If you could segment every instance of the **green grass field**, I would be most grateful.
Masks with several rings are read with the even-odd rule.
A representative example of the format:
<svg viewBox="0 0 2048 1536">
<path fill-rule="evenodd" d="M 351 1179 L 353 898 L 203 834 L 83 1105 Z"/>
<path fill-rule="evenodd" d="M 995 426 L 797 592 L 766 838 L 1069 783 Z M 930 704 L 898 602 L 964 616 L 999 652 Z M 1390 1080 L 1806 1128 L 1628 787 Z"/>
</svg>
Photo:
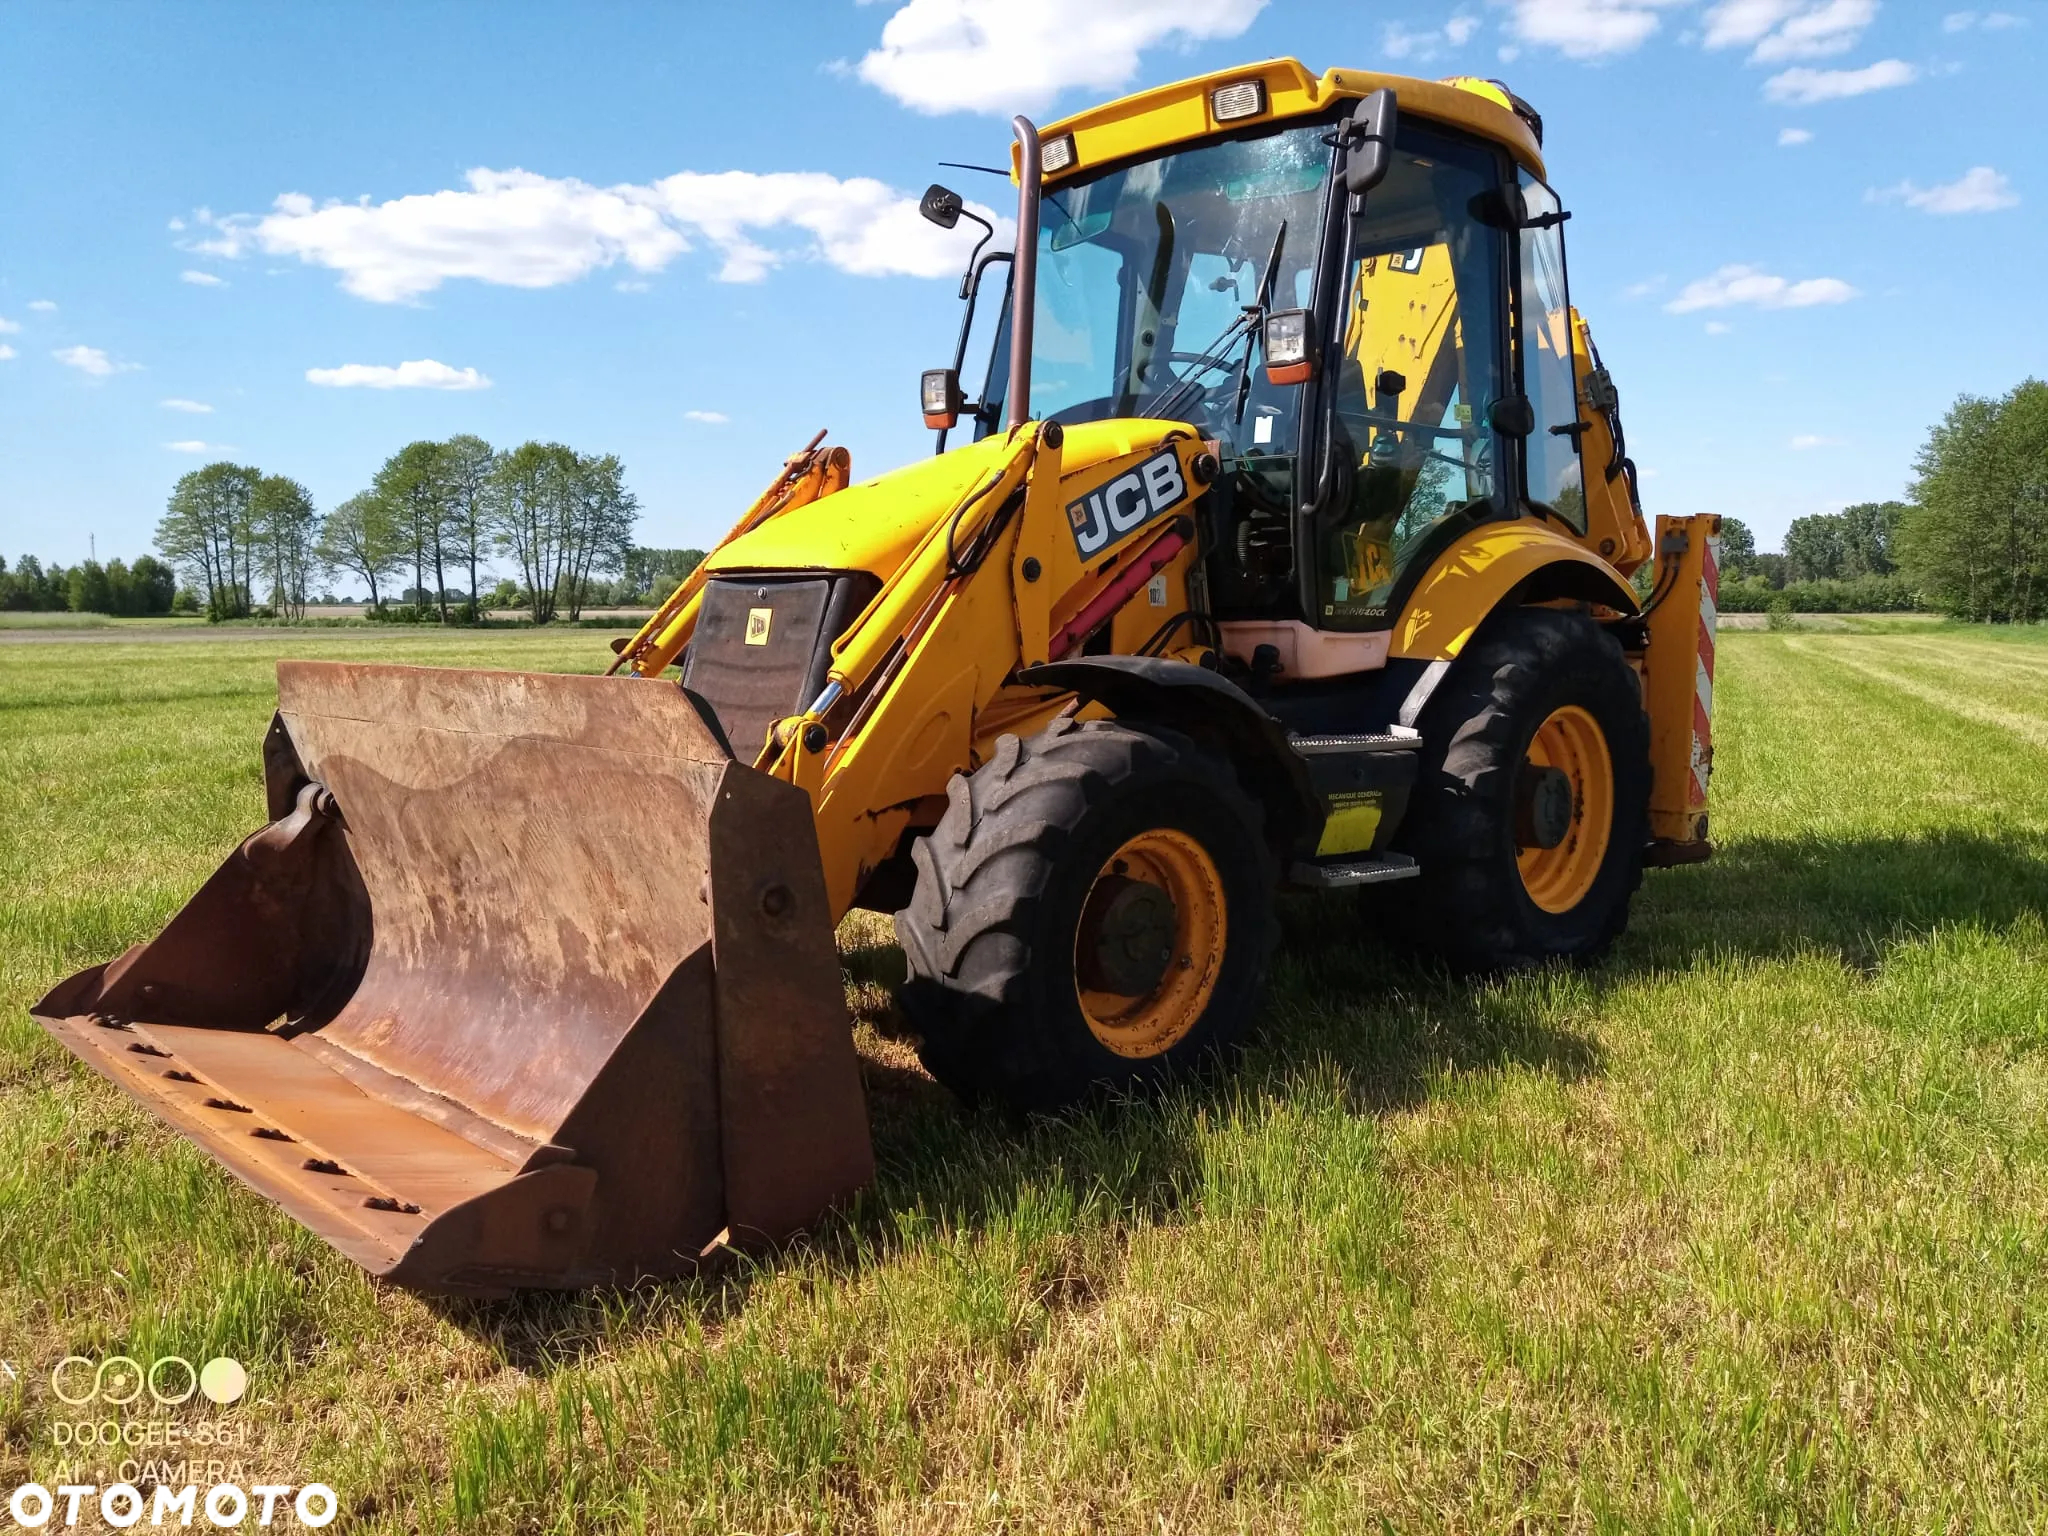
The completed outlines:
<svg viewBox="0 0 2048 1536">
<path fill-rule="evenodd" d="M 878 1184 L 799 1253 L 681 1285 L 478 1306 L 384 1294 L 44 1040 L 25 1010 L 52 981 L 150 934 L 262 815 L 257 752 L 279 653 L 597 671 L 608 658 L 601 634 L 321 635 L 236 643 L 0 645 L 0 1356 L 37 1367 L 0 1384 L 0 1485 L 58 1473 L 44 1372 L 61 1355 L 235 1355 L 253 1368 L 245 1481 L 328 1481 L 355 1529 L 739 1531 L 2030 1530 L 2048 1525 L 2048 636 L 1913 628 L 1726 635 L 1720 652 L 1714 864 L 1648 875 L 1630 935 L 1605 969 L 1476 986 L 1445 982 L 1382 948 L 1351 905 L 1295 901 L 1261 1038 L 1236 1079 L 1028 1127 L 966 1114 L 918 1073 L 888 1014 L 888 922 L 858 915 L 842 932 L 883 1166 Z"/>
</svg>

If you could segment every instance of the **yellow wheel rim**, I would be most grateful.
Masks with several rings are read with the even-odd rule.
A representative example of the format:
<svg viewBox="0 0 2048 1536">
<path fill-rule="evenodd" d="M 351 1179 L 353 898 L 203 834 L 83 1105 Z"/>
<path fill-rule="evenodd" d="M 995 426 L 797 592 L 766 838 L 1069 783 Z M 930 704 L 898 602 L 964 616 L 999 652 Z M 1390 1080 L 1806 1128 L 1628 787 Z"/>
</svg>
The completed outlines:
<svg viewBox="0 0 2048 1536">
<path fill-rule="evenodd" d="M 1128 1058 L 1150 1058 L 1166 1052 L 1191 1032 L 1213 996 L 1227 940 L 1226 902 L 1221 879 L 1210 856 L 1193 837 L 1172 828 L 1155 828 L 1128 839 L 1096 873 L 1074 941 L 1078 1001 L 1089 1029 L 1108 1050 Z M 1152 984 L 1135 991 L 1104 986 L 1104 946 L 1117 950 L 1128 970 L 1134 948 L 1146 951 L 1136 961 L 1138 972 Z M 1135 907 L 1143 921 L 1137 926 L 1116 921 Z M 1172 907 L 1164 912 L 1159 892 Z"/>
<path fill-rule="evenodd" d="M 1573 811 L 1565 837 L 1554 848 L 1522 847 L 1517 856 L 1519 874 L 1532 901 L 1542 910 L 1560 914 L 1572 910 L 1590 894 L 1604 862 L 1613 825 L 1614 789 L 1612 762 L 1603 733 L 1591 714 L 1579 706 L 1567 705 L 1550 714 L 1536 732 L 1526 755 L 1530 765 L 1560 769 L 1571 782 Z"/>
</svg>

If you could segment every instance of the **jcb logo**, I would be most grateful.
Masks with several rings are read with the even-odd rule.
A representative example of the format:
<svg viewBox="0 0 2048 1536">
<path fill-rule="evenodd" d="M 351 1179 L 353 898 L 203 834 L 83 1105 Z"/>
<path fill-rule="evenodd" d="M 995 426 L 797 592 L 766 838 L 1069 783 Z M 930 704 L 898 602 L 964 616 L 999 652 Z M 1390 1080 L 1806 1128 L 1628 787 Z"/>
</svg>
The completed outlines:
<svg viewBox="0 0 2048 1536">
<path fill-rule="evenodd" d="M 749 608 L 743 642 L 749 646 L 763 646 L 768 643 L 772 624 L 773 610 L 769 607 Z"/>
<path fill-rule="evenodd" d="M 1170 447 L 1066 508 L 1078 552 L 1084 560 L 1103 550 L 1112 540 L 1127 534 L 1187 499 L 1187 486 L 1177 455 Z"/>
</svg>

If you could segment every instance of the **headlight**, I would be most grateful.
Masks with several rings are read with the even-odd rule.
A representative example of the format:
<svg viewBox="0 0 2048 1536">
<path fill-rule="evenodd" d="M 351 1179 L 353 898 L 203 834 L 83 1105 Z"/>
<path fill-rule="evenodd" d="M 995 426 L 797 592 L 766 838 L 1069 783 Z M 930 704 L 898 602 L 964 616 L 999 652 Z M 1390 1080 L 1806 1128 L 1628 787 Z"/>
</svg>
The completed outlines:
<svg viewBox="0 0 2048 1536">
<path fill-rule="evenodd" d="M 1076 153 L 1073 137 L 1069 134 L 1042 143 L 1040 149 L 1041 172 L 1048 175 L 1057 173 L 1075 165 Z"/>
<path fill-rule="evenodd" d="M 1311 311 L 1304 309 L 1290 309 L 1271 312 L 1266 316 L 1263 327 L 1263 342 L 1267 379 L 1275 385 L 1305 382 L 1313 374 L 1313 359 L 1311 347 L 1312 323 Z"/>
<path fill-rule="evenodd" d="M 963 402 L 955 370 L 947 369 L 925 371 L 921 376 L 920 397 L 925 426 L 937 430 L 949 429 L 957 423 L 958 413 Z"/>
</svg>

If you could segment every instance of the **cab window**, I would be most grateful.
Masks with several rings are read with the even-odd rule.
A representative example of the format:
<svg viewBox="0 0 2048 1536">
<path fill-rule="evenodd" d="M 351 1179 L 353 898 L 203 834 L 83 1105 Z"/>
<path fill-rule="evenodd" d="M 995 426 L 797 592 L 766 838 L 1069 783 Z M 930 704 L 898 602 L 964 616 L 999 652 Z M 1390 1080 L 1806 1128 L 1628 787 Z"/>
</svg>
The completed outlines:
<svg viewBox="0 0 2048 1536">
<path fill-rule="evenodd" d="M 1521 183 L 1525 223 L 1519 235 L 1518 338 L 1525 391 L 1534 410 L 1535 429 L 1526 442 L 1527 490 L 1529 500 L 1552 511 L 1582 535 L 1587 530 L 1587 513 L 1579 451 L 1579 411 L 1571 342 L 1571 320 L 1567 289 L 1563 232 L 1558 198 L 1546 185 L 1523 173 Z"/>
<path fill-rule="evenodd" d="M 1404 129 L 1391 171 L 1352 221 L 1337 322 L 1341 344 L 1331 384 L 1331 452 L 1339 475 L 1316 521 L 1319 622 L 1323 627 L 1372 627 L 1384 623 L 1396 586 L 1414 561 L 1430 552 L 1446 522 L 1495 510 L 1499 452 L 1488 411 L 1504 389 L 1501 301 L 1506 258 L 1501 221 L 1477 216 L 1498 198 L 1499 174 L 1491 154 L 1424 131 Z"/>
</svg>

